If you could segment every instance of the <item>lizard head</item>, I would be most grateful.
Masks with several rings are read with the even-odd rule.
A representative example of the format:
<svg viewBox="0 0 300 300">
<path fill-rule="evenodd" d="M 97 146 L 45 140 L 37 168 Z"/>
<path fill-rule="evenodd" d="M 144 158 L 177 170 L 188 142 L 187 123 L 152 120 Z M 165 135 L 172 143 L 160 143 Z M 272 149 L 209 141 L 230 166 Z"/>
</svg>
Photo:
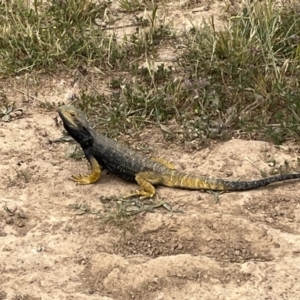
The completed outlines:
<svg viewBox="0 0 300 300">
<path fill-rule="evenodd" d="M 86 147 L 91 146 L 93 142 L 93 138 L 89 130 L 89 124 L 84 113 L 80 110 L 71 105 L 63 105 L 58 108 L 58 113 L 63 122 L 64 127 L 71 137 L 79 143 L 82 147 Z"/>
</svg>

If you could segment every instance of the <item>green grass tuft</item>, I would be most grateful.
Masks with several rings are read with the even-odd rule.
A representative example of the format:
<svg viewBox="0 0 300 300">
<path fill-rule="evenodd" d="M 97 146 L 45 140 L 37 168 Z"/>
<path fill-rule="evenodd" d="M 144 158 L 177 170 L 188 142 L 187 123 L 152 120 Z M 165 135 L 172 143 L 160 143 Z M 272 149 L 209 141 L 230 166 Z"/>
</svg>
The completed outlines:
<svg viewBox="0 0 300 300">
<path fill-rule="evenodd" d="M 197 110 L 202 112 L 209 121 L 216 122 L 223 126 L 232 129 L 240 129 L 270 137 L 277 143 L 283 141 L 286 135 L 290 135 L 299 131 L 300 102 L 299 79 L 299 35 L 300 29 L 299 6 L 285 7 L 279 10 L 274 8 L 273 1 L 266 1 L 261 4 L 251 5 L 243 9 L 241 14 L 232 18 L 229 29 L 221 32 L 215 31 L 213 26 L 208 25 L 203 29 L 194 28 L 186 37 L 189 46 L 180 59 L 180 63 L 187 75 L 192 92 L 192 96 L 197 97 L 198 106 Z"/>
<path fill-rule="evenodd" d="M 195 28 L 181 35 L 158 18 L 159 9 L 163 9 L 165 2 L 118 0 L 119 8 L 114 12 L 109 1 L 68 0 L 36 1 L 30 7 L 22 0 L 0 3 L 0 75 L 17 74 L 21 72 L 43 70 L 50 72 L 73 69 L 84 64 L 89 69 L 95 68 L 103 74 L 106 86 L 110 89 L 108 93 L 84 91 L 77 104 L 93 118 L 97 125 L 113 136 L 121 132 L 131 132 L 149 124 L 164 126 L 179 140 L 197 140 L 205 143 L 212 139 L 227 139 L 233 136 L 260 139 L 271 139 L 278 144 L 289 138 L 298 138 L 300 109 L 299 75 L 300 45 L 300 5 L 295 1 L 285 2 L 284 7 L 276 6 L 275 1 L 249 1 L 237 16 L 231 17 L 228 27 L 221 31 L 216 30 L 212 21 L 207 23 L 201 28 Z M 113 26 L 120 18 L 120 12 L 124 16 L 132 15 L 128 25 L 135 29 L 131 35 L 121 37 L 102 24 Z M 175 53 L 179 52 L 176 59 L 169 63 L 157 63 L 161 49 L 170 48 Z M 148 9 L 146 18 L 134 14 Z"/>
</svg>

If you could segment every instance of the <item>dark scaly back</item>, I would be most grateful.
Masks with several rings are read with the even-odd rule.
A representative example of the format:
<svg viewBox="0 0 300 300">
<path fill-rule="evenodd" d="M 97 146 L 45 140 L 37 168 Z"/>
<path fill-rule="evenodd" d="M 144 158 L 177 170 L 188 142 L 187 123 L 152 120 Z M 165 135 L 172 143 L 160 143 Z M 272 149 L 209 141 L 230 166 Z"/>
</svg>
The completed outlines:
<svg viewBox="0 0 300 300">
<path fill-rule="evenodd" d="M 107 168 L 111 172 L 126 180 L 135 181 L 135 175 L 141 172 L 153 171 L 161 173 L 164 173 L 169 169 L 162 164 L 157 162 L 156 162 L 145 156 L 129 148 L 122 144 L 116 142 L 116 141 L 96 132 L 90 128 L 89 131 L 93 138 L 94 142 L 92 148 L 93 154 L 103 167 Z"/>
</svg>

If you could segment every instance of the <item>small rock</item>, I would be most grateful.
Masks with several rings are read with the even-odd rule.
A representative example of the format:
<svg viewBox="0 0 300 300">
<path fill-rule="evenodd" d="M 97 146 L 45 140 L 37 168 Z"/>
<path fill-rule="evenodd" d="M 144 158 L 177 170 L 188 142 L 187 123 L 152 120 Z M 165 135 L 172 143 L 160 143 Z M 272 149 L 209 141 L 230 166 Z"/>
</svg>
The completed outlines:
<svg viewBox="0 0 300 300">
<path fill-rule="evenodd" d="M 265 219 L 266 222 L 270 224 L 274 223 L 274 219 L 273 219 L 269 217 Z"/>
</svg>

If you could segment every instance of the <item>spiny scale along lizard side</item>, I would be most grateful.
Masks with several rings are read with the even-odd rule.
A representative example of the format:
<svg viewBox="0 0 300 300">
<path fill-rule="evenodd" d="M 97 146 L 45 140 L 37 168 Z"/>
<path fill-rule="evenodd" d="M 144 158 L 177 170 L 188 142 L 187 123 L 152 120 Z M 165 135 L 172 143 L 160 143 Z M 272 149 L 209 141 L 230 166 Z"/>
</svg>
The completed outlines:
<svg viewBox="0 0 300 300">
<path fill-rule="evenodd" d="M 208 190 L 215 191 L 241 191 L 259 188 L 276 182 L 300 178 L 300 173 L 294 174 L 284 174 L 252 181 L 230 181 L 205 177 L 199 177 L 186 174 L 177 171 L 173 165 L 161 159 L 154 159 L 148 158 L 130 149 L 103 135 L 96 132 L 89 124 L 84 113 L 71 105 L 65 105 L 58 108 L 58 113 L 62 120 L 66 130 L 75 141 L 79 143 L 82 148 L 85 155 L 91 166 L 91 173 L 88 175 L 74 175 L 70 178 L 79 184 L 92 184 L 99 180 L 101 175 L 101 169 L 106 169 L 125 180 L 137 182 L 141 189 L 137 191 L 129 196 L 139 196 L 142 198 L 150 198 L 154 196 L 156 191 L 154 186 L 157 185 L 190 189 Z"/>
</svg>

